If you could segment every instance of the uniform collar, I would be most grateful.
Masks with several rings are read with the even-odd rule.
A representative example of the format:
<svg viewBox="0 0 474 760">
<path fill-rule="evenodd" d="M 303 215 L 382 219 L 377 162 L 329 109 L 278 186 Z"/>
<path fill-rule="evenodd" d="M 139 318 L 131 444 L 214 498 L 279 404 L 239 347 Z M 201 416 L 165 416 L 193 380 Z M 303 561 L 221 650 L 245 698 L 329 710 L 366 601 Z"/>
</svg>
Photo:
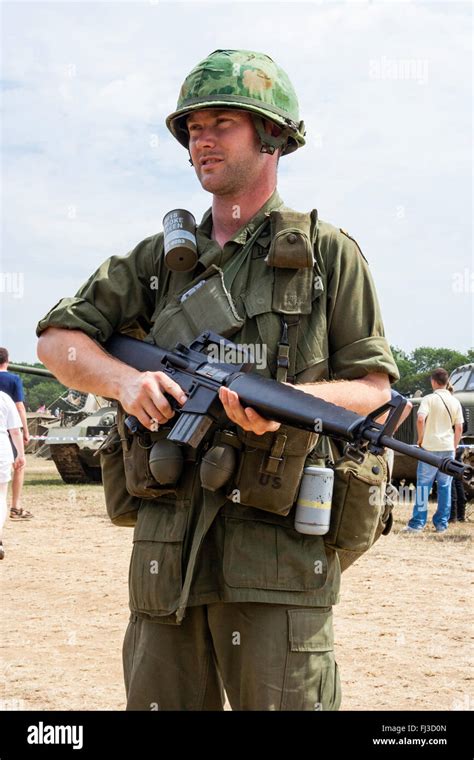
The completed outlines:
<svg viewBox="0 0 474 760">
<path fill-rule="evenodd" d="M 237 231 L 234 235 L 226 244 L 233 243 L 240 245 L 244 244 L 248 239 L 263 222 L 266 216 L 269 216 L 270 212 L 282 206 L 283 202 L 276 189 L 263 206 L 257 212 L 244 226 Z M 210 208 L 205 213 L 200 224 L 197 229 L 198 236 L 204 238 L 208 243 L 211 239 L 212 221 L 212 209 Z M 266 246 L 270 243 L 270 230 L 266 228 L 258 239 L 259 245 Z"/>
</svg>

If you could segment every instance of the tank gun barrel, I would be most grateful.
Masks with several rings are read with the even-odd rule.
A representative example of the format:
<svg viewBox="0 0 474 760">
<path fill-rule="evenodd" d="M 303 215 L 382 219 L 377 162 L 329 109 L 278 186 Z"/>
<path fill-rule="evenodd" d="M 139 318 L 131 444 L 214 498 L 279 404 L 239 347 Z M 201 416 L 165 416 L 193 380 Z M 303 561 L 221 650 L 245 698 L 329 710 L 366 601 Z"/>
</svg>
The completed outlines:
<svg viewBox="0 0 474 760">
<path fill-rule="evenodd" d="M 30 374 L 50 378 L 56 380 L 55 376 L 51 372 L 46 369 L 37 367 L 30 367 L 19 364 L 9 363 L 8 367 L 9 371 L 20 373 Z"/>
</svg>

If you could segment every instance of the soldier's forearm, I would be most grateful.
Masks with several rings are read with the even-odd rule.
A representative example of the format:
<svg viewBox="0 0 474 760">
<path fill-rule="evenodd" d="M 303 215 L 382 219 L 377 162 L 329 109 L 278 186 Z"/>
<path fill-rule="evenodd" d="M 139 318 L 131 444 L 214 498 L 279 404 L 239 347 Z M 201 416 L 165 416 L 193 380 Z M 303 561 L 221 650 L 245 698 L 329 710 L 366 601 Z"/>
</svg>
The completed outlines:
<svg viewBox="0 0 474 760">
<path fill-rule="evenodd" d="M 387 375 L 374 373 L 364 378 L 352 380 L 340 380 L 328 382 L 311 383 L 296 385 L 298 389 L 317 397 L 341 406 L 357 413 L 365 415 L 390 400 L 391 394 L 389 381 Z"/>
<path fill-rule="evenodd" d="M 55 376 L 62 383 L 67 386 L 83 392 L 89 392 L 109 398 L 118 399 L 120 394 L 120 389 L 138 375 L 138 371 L 113 358 L 102 350 L 98 344 L 81 331 L 62 329 L 50 327 L 39 338 L 37 350 L 39 359 Z"/>
</svg>

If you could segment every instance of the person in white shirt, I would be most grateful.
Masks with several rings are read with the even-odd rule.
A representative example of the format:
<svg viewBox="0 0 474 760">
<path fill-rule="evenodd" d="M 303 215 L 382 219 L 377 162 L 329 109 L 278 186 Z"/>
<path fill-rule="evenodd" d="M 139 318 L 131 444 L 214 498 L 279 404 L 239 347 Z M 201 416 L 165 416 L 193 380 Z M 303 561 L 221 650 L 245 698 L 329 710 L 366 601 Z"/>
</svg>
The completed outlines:
<svg viewBox="0 0 474 760">
<path fill-rule="evenodd" d="M 7 514 L 7 496 L 8 484 L 11 479 L 12 463 L 15 470 L 25 467 L 25 462 L 22 427 L 22 422 L 14 402 L 7 393 L 0 391 L 0 559 L 4 559 L 3 534 L 3 528 Z M 17 452 L 15 459 L 10 441 L 9 434 Z"/>
<path fill-rule="evenodd" d="M 461 404 L 452 394 L 448 388 L 449 375 L 445 369 L 439 367 L 431 375 L 432 393 L 422 399 L 417 417 L 418 446 L 437 454 L 453 457 L 461 438 L 463 425 L 463 414 Z M 409 532 L 421 532 L 427 523 L 428 513 L 428 496 L 436 478 L 438 486 L 438 500 L 437 509 L 433 516 L 433 522 L 436 532 L 441 533 L 446 531 L 450 514 L 452 477 L 441 472 L 435 467 L 419 461 L 417 468 L 417 482 L 415 503 L 412 516 L 405 530 Z"/>
</svg>

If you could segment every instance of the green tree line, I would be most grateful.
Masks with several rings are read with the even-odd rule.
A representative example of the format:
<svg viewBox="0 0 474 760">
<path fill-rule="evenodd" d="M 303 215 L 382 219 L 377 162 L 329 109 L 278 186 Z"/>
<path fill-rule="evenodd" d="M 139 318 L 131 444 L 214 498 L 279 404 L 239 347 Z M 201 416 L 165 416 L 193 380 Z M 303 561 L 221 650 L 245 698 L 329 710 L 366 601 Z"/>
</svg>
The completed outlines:
<svg viewBox="0 0 474 760">
<path fill-rule="evenodd" d="M 469 363 L 474 363 L 474 349 L 470 349 L 464 354 L 458 351 L 446 348 L 440 348 L 420 347 L 415 349 L 409 354 L 398 348 L 391 346 L 391 350 L 400 373 L 400 380 L 392 387 L 407 396 L 413 395 L 417 390 L 421 390 L 423 395 L 431 393 L 430 374 L 435 368 L 442 367 L 450 373 L 457 367 Z"/>
</svg>

